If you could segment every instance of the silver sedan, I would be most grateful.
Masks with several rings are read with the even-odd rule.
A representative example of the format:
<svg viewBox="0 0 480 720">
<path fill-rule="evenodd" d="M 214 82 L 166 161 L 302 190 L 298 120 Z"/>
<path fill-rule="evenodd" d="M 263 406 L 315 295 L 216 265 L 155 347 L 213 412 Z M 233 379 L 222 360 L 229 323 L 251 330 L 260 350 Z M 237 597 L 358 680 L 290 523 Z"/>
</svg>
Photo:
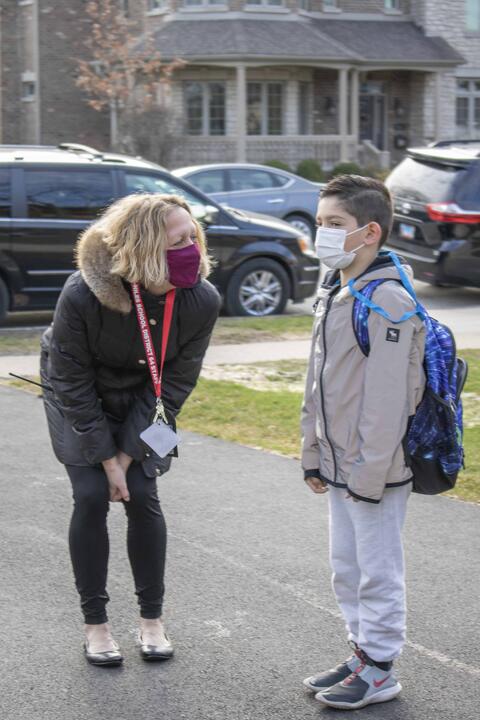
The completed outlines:
<svg viewBox="0 0 480 720">
<path fill-rule="evenodd" d="M 316 212 L 320 191 L 323 185 L 282 170 L 262 165 L 250 164 L 224 163 L 185 167 L 173 170 L 173 174 L 185 179 L 221 204 L 244 210 L 262 213 L 283 219 L 313 240 Z"/>
</svg>

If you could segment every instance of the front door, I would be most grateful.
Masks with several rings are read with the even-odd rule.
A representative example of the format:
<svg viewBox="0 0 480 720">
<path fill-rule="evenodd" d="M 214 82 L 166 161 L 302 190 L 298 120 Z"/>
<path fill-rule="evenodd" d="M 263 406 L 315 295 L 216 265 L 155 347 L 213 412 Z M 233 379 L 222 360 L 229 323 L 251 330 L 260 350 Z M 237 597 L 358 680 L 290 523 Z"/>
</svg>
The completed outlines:
<svg viewBox="0 0 480 720">
<path fill-rule="evenodd" d="M 369 140 L 380 150 L 386 150 L 386 97 L 383 91 L 383 83 L 366 83 L 362 84 L 360 95 L 360 140 Z"/>
</svg>

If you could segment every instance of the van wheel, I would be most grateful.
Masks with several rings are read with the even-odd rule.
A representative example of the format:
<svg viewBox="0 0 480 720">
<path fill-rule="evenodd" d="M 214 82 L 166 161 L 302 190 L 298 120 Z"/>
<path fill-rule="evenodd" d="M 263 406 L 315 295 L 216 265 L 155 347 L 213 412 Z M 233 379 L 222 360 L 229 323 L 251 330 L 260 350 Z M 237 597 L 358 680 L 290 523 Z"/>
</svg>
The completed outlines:
<svg viewBox="0 0 480 720">
<path fill-rule="evenodd" d="M 228 315 L 251 316 L 264 316 L 283 313 L 289 296 L 290 286 L 289 277 L 283 267 L 277 262 L 268 258 L 253 258 L 240 266 L 232 275 L 227 288 L 225 298 L 225 308 Z"/>
<path fill-rule="evenodd" d="M 8 290 L 3 280 L 0 277 L 0 323 L 3 322 L 9 309 L 9 295 Z"/>
</svg>

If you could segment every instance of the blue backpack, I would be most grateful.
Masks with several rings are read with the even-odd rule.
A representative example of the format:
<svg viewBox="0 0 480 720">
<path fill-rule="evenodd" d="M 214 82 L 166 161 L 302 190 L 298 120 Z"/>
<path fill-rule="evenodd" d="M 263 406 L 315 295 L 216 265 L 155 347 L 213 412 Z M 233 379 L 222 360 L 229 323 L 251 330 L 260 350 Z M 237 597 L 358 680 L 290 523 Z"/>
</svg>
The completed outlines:
<svg viewBox="0 0 480 720">
<path fill-rule="evenodd" d="M 423 397 L 416 409 L 415 415 L 410 418 L 404 443 L 406 461 L 413 473 L 413 492 L 430 495 L 444 492 L 453 488 L 460 470 L 464 466 L 463 431 L 461 392 L 464 386 L 468 371 L 467 363 L 456 355 L 455 340 L 450 329 L 430 316 L 418 301 L 414 290 L 397 256 L 393 253 L 388 253 L 399 272 L 400 282 L 415 302 L 415 309 L 406 313 L 398 320 L 394 319 L 371 299 L 376 287 L 392 279 L 379 279 L 369 282 L 360 292 L 355 289 L 353 279 L 347 284 L 355 299 L 353 305 L 353 327 L 360 349 L 366 357 L 370 350 L 368 328 L 369 312 L 373 310 L 395 324 L 401 323 L 416 314 L 423 320 L 426 330 L 424 368 L 426 375 L 426 385 Z"/>
</svg>

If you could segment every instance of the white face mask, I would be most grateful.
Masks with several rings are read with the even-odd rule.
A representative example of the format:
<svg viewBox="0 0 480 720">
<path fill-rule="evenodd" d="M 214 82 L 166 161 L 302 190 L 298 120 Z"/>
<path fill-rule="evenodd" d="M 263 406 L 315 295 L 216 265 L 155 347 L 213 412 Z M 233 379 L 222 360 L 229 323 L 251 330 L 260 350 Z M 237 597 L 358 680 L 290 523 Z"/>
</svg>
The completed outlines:
<svg viewBox="0 0 480 720">
<path fill-rule="evenodd" d="M 362 242 L 358 247 L 348 252 L 344 250 L 345 241 L 347 237 L 368 227 L 368 224 L 347 233 L 345 229 L 339 228 L 333 228 L 319 227 L 316 233 L 315 244 L 316 254 L 325 265 L 332 269 L 344 269 L 353 263 L 355 257 L 355 253 L 366 244 Z"/>
</svg>

